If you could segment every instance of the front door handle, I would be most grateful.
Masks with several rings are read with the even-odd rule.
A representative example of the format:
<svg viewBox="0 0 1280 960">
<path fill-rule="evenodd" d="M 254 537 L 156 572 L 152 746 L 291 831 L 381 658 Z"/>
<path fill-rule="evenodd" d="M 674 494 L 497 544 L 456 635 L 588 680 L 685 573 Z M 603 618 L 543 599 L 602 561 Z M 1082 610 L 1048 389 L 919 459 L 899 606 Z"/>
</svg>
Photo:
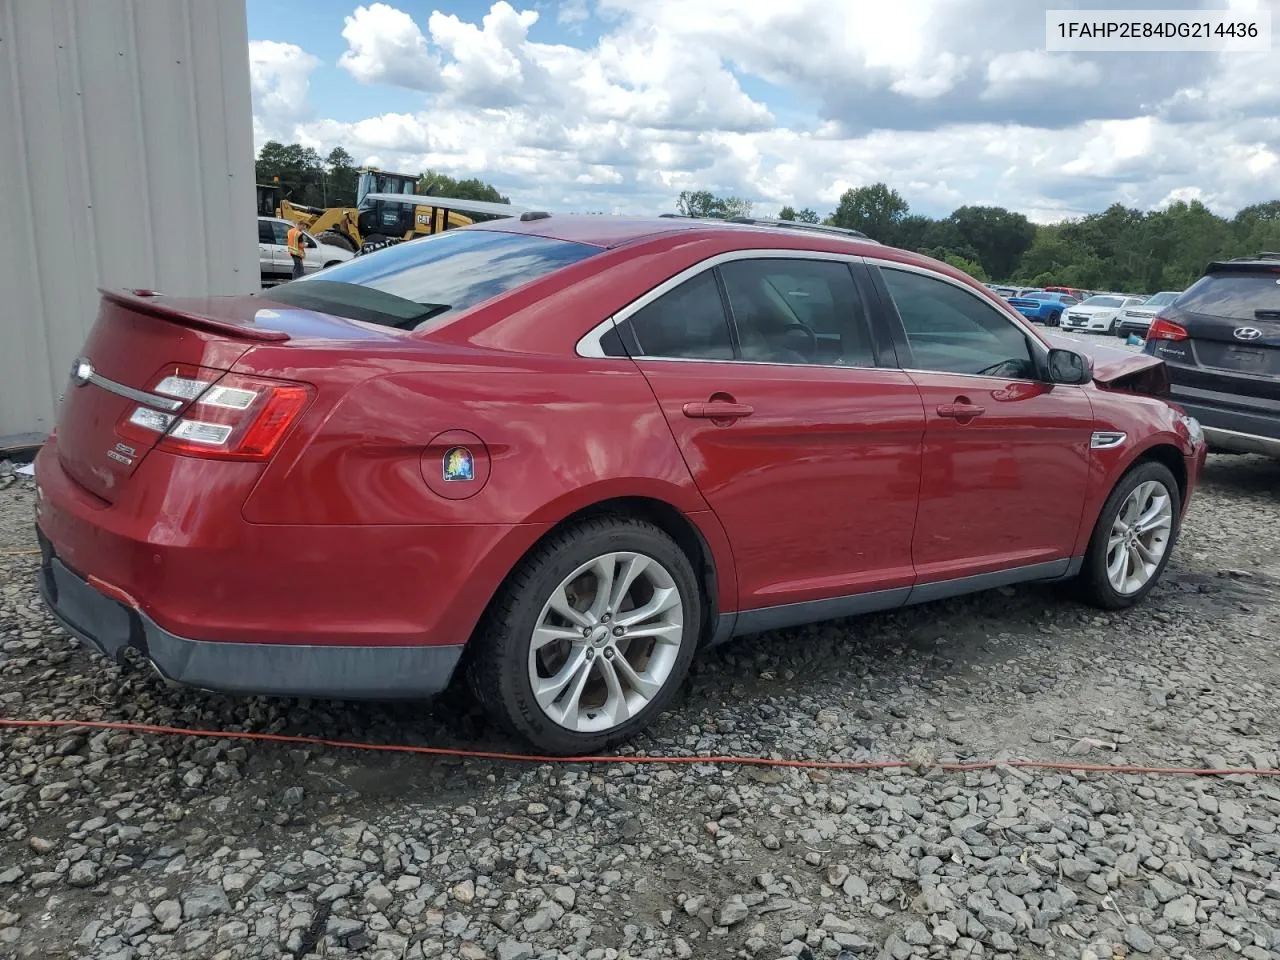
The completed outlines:
<svg viewBox="0 0 1280 960">
<path fill-rule="evenodd" d="M 937 405 L 936 411 L 938 416 L 957 420 L 961 422 L 966 422 L 985 413 L 985 407 L 971 403 L 963 398 L 958 398 L 956 402 Z"/>
<path fill-rule="evenodd" d="M 724 420 L 734 420 L 752 415 L 754 411 L 753 407 L 747 404 L 725 401 L 713 400 L 702 402 L 689 402 L 683 405 L 683 412 L 686 417 L 697 419 Z"/>
</svg>

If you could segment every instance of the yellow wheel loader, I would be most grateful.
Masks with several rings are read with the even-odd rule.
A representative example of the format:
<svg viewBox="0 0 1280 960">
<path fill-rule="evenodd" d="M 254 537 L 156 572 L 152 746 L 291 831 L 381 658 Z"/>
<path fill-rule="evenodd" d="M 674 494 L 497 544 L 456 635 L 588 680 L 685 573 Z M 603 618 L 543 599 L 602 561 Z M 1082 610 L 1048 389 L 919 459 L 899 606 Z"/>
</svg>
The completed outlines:
<svg viewBox="0 0 1280 960">
<path fill-rule="evenodd" d="M 419 177 L 364 168 L 359 172 L 356 207 L 315 208 L 280 199 L 275 215 L 296 223 L 321 242 L 333 244 L 359 254 L 410 239 L 470 224 L 475 221 L 461 211 L 492 217 L 518 216 L 524 210 L 504 204 L 420 195 L 413 193 Z M 259 186 L 259 207 L 263 202 L 263 187 Z"/>
</svg>

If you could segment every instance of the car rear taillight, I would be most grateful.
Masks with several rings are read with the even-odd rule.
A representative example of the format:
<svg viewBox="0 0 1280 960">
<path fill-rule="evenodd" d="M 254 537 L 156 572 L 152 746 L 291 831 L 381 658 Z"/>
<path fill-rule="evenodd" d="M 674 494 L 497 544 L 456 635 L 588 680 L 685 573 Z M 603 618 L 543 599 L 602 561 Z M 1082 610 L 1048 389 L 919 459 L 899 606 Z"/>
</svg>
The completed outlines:
<svg viewBox="0 0 1280 960">
<path fill-rule="evenodd" d="M 301 383 L 273 380 L 187 367 L 165 374 L 152 388 L 155 393 L 190 402 L 180 413 L 167 413 L 142 405 L 134 407 L 120 427 L 121 435 L 160 434 L 155 449 L 189 456 L 231 460 L 264 460 L 270 457 L 311 397 L 311 387 Z"/>
<path fill-rule="evenodd" d="M 1181 341 L 1188 339 L 1189 334 L 1183 326 L 1161 317 L 1156 317 L 1149 328 L 1146 339 L 1151 340 Z"/>
</svg>

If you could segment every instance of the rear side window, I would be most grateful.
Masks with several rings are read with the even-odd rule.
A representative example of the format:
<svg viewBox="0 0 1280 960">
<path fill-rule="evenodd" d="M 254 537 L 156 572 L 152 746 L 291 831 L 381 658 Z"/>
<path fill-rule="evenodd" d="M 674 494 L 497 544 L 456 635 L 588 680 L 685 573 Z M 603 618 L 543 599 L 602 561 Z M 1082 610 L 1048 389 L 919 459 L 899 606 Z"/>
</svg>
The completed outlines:
<svg viewBox="0 0 1280 960">
<path fill-rule="evenodd" d="M 658 358 L 732 360 L 734 355 L 728 324 L 713 272 L 707 269 L 664 294 L 636 312 L 621 325 L 623 341 L 636 344 L 639 356 Z"/>
<path fill-rule="evenodd" d="M 398 244 L 271 289 L 261 295 L 264 299 L 403 329 L 423 329 L 435 318 L 471 307 L 589 257 L 602 248 L 535 236 L 465 228 Z"/>
<path fill-rule="evenodd" d="M 1184 292 L 1174 304 L 1178 309 L 1196 313 L 1239 320 L 1274 319 L 1280 316 L 1280 272 L 1261 272 L 1255 273 L 1227 272 L 1211 274 L 1203 277 Z"/>
<path fill-rule="evenodd" d="M 264 244 L 273 245 L 275 242 L 275 237 L 271 221 L 265 220 L 258 220 L 259 242 Z"/>
<path fill-rule="evenodd" d="M 719 267 L 739 337 L 742 361 L 857 366 L 875 366 L 868 321 L 850 270 L 845 263 L 789 258 L 785 259 L 745 259 L 727 263 Z"/>
</svg>

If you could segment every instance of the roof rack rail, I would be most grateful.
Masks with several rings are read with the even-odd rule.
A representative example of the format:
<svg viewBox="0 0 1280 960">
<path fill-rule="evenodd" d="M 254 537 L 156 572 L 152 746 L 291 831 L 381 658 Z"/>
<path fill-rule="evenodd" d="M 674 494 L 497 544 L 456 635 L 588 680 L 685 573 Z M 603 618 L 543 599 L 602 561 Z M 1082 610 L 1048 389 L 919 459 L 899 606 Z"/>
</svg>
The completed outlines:
<svg viewBox="0 0 1280 960">
<path fill-rule="evenodd" d="M 730 222 L 793 229 L 839 234 L 857 239 L 872 240 L 868 235 L 860 231 L 848 228 L 843 228 L 832 225 L 811 223 L 777 218 L 767 218 L 740 216 L 725 218 Z"/>
<path fill-rule="evenodd" d="M 775 227 L 836 234 L 875 243 L 879 243 L 861 231 L 829 225 L 772 218 L 741 216 L 697 216 L 675 213 L 665 213 L 658 215 L 662 218 L 670 218 L 693 219 L 719 223 L 733 223 L 747 225 Z"/>
</svg>

